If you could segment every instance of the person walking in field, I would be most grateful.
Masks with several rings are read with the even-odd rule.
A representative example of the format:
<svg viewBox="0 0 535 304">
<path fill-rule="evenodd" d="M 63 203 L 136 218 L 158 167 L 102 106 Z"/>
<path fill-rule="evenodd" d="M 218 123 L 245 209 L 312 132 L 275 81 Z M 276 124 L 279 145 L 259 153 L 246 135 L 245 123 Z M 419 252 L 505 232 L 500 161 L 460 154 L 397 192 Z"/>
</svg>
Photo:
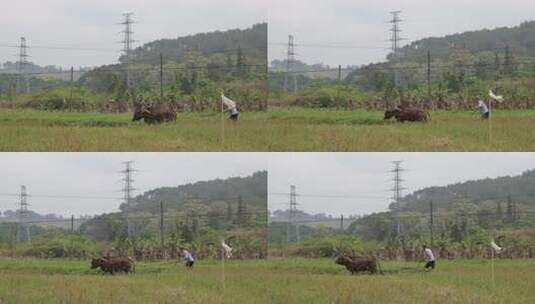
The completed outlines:
<svg viewBox="0 0 535 304">
<path fill-rule="evenodd" d="M 237 104 L 232 100 L 228 98 L 223 94 L 221 95 L 222 101 L 222 103 L 226 106 L 227 110 L 226 110 L 229 114 L 229 119 L 233 121 L 237 121 L 239 120 L 240 112 L 239 112 Z"/>
<path fill-rule="evenodd" d="M 238 121 L 239 119 L 240 112 L 239 111 L 237 108 L 238 107 L 235 107 L 229 110 L 229 112 L 230 114 L 229 119 L 233 121 Z"/>
<path fill-rule="evenodd" d="M 490 117 L 490 112 L 488 107 L 485 103 L 485 102 L 480 99 L 478 102 L 478 109 L 481 115 L 481 118 L 484 119 L 489 119 Z"/>
<path fill-rule="evenodd" d="M 187 268 L 192 269 L 194 265 L 195 261 L 194 257 L 193 256 L 189 251 L 184 248 L 181 248 L 182 254 L 183 260 L 184 258 L 185 265 Z"/>
<path fill-rule="evenodd" d="M 425 269 L 430 270 L 434 270 L 436 265 L 435 258 L 435 257 L 431 249 L 425 245 L 423 246 L 424 254 L 424 258 L 426 263 L 425 268 Z"/>
</svg>

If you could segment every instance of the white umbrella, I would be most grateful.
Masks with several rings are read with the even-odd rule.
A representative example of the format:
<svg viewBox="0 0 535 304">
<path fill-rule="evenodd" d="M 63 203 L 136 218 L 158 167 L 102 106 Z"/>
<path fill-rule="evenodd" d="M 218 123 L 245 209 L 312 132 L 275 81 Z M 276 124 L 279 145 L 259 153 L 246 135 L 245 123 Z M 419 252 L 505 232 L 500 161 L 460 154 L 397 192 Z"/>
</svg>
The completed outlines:
<svg viewBox="0 0 535 304">
<path fill-rule="evenodd" d="M 501 95 L 495 95 L 493 91 L 491 89 L 489 92 L 489 97 L 494 100 L 500 103 L 504 101 L 504 97 Z"/>
<path fill-rule="evenodd" d="M 222 93 L 221 96 L 221 143 L 224 144 L 225 138 L 225 119 L 224 117 L 225 108 L 226 106 L 228 110 L 230 110 L 233 115 L 237 110 L 237 105 L 234 101 L 227 97 Z"/>
<path fill-rule="evenodd" d="M 492 100 L 499 102 L 497 103 L 501 103 L 504 101 L 504 97 L 500 95 L 496 95 L 491 89 L 489 92 L 489 96 L 491 99 L 489 102 L 489 114 L 490 112 L 489 121 L 489 142 L 492 142 L 492 118 L 493 114 L 492 109 Z"/>
<path fill-rule="evenodd" d="M 502 247 L 498 246 L 494 240 L 492 240 L 490 244 L 491 249 L 491 274 L 492 284 L 493 290 L 495 287 L 495 271 L 494 258 L 495 254 L 499 254 L 503 252 L 504 249 Z"/>
<path fill-rule="evenodd" d="M 496 241 L 492 241 L 491 243 L 491 247 L 495 253 L 500 254 L 503 250 L 503 248 L 499 246 L 494 242 Z"/>
</svg>

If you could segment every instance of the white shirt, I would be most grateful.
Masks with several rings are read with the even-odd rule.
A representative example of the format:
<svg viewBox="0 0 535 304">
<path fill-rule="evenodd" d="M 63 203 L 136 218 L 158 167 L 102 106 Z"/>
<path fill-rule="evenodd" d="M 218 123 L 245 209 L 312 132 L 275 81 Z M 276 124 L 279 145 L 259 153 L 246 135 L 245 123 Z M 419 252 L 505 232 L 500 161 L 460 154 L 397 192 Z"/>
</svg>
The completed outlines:
<svg viewBox="0 0 535 304">
<path fill-rule="evenodd" d="M 189 251 L 184 250 L 183 252 L 184 260 L 189 262 L 193 262 L 194 260 L 193 256 L 192 255 Z"/>
<path fill-rule="evenodd" d="M 478 103 L 478 107 L 481 114 L 485 114 L 489 112 L 489 110 L 487 106 L 483 101 L 479 100 Z"/>
<path fill-rule="evenodd" d="M 424 255 L 426 263 L 427 262 L 431 262 L 435 260 L 434 254 L 433 253 L 431 249 L 427 248 L 424 251 Z"/>
</svg>

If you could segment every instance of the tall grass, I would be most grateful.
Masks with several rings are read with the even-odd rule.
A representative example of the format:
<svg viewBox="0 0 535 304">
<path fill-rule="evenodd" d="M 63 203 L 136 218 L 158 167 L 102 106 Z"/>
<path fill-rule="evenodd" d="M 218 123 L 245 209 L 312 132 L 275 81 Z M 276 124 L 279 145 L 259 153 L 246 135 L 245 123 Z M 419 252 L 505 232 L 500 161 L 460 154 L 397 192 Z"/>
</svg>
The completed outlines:
<svg viewBox="0 0 535 304">
<path fill-rule="evenodd" d="M 221 134 L 221 115 L 214 113 L 202 113 L 180 114 L 177 122 L 155 126 L 131 122 L 131 116 L 127 114 L 121 115 L 89 113 L 43 112 L 39 111 L 2 111 L 0 115 L 0 151 L 97 151 L 101 152 L 116 151 L 139 151 L 143 152 L 176 151 L 260 151 L 269 150 L 269 144 L 265 137 L 259 136 L 268 132 L 265 114 L 259 113 L 248 113 L 240 122 L 235 123 L 225 120 L 225 132 L 223 141 Z"/>
<path fill-rule="evenodd" d="M 492 136 L 489 136 L 489 123 L 480 119 L 476 112 L 437 112 L 433 113 L 432 121 L 426 124 L 418 123 L 412 124 L 384 123 L 382 113 L 358 111 L 354 112 L 325 110 L 321 111 L 298 109 L 273 112 L 270 117 L 273 142 L 271 143 L 273 151 L 334 151 L 338 152 L 359 151 L 371 152 L 376 151 L 433 152 L 438 151 L 443 152 L 454 151 L 458 152 L 489 151 L 533 151 L 535 147 L 535 132 L 525 132 L 535 127 L 535 111 L 503 111 L 495 112 L 492 124 Z"/>
<path fill-rule="evenodd" d="M 435 112 L 431 122 L 426 124 L 401 124 L 384 122 L 382 113 L 376 112 L 290 109 L 261 113 L 244 113 L 238 124 L 225 121 L 225 135 L 222 141 L 220 115 L 215 113 L 194 113 L 180 114 L 176 123 L 153 126 L 131 122 L 130 115 L 28 111 L 0 111 L 0 151 L 162 151 L 322 151 L 326 152 L 335 151 L 407 151 L 460 151 L 514 151 L 518 152 L 535 150 L 535 132 L 529 132 L 535 128 L 535 111 L 500 111 L 495 113 L 491 139 L 487 122 L 480 119 L 476 112 Z"/>
<path fill-rule="evenodd" d="M 174 262 L 146 264 L 139 264 L 134 275 L 102 275 L 98 271 L 88 270 L 88 262 L 44 260 L 20 260 L 0 259 L 0 302 L 5 303 L 203 303 L 533 303 L 535 295 L 532 285 L 535 275 L 535 261 L 496 260 L 496 289 L 492 288 L 490 280 L 490 264 L 489 260 L 469 261 L 439 261 L 434 272 L 424 272 L 421 263 L 388 262 L 381 265 L 386 274 L 374 276 L 369 275 L 351 276 L 342 267 L 335 265 L 331 259 L 308 260 L 302 259 L 259 261 L 232 261 L 225 264 L 225 285 L 221 284 L 223 277 L 221 264 L 216 261 L 201 261 L 192 271 L 188 271 L 180 264 Z"/>
</svg>

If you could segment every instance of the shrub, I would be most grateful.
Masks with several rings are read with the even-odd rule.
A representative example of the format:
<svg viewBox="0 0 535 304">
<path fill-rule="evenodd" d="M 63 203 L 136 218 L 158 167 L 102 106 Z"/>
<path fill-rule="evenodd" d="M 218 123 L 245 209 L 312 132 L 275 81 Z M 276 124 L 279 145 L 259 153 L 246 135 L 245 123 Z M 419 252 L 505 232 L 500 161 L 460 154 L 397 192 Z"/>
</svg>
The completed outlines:
<svg viewBox="0 0 535 304">
<path fill-rule="evenodd" d="M 82 236 L 69 236 L 65 237 L 56 237 L 52 239 L 40 239 L 28 245 L 24 245 L 20 250 L 20 254 L 26 257 L 51 258 L 64 258 L 85 259 L 98 254 L 99 250 L 98 244 Z"/>
</svg>

